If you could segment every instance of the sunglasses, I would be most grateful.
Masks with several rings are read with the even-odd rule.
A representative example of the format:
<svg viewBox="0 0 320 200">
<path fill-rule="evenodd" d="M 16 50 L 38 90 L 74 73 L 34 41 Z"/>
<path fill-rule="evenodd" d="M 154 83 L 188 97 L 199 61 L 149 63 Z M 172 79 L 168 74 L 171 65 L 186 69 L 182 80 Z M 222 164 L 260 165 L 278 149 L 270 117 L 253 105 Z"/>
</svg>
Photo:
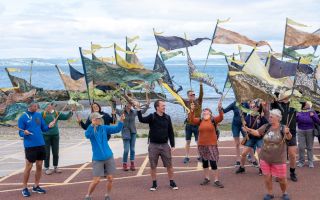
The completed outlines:
<svg viewBox="0 0 320 200">
<path fill-rule="evenodd" d="M 195 96 L 195 94 L 191 94 L 188 96 Z"/>
</svg>

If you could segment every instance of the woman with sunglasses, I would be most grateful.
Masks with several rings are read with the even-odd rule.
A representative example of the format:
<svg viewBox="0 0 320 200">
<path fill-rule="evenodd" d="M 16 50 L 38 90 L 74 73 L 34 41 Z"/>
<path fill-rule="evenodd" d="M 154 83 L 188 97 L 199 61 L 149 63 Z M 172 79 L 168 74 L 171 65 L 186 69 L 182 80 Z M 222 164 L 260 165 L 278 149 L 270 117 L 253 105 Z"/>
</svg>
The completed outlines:
<svg viewBox="0 0 320 200">
<path fill-rule="evenodd" d="M 218 104 L 219 116 L 214 117 L 211 110 L 208 108 L 203 109 L 201 114 L 201 118 L 196 118 L 194 113 L 195 105 L 191 103 L 191 111 L 189 114 L 189 118 L 191 122 L 199 126 L 198 149 L 202 162 L 205 178 L 201 185 L 207 185 L 210 183 L 209 166 L 209 162 L 211 167 L 214 172 L 214 186 L 221 188 L 225 187 L 219 180 L 218 170 L 217 163 L 219 159 L 219 153 L 218 149 L 217 140 L 218 140 L 215 125 L 216 124 L 220 123 L 223 119 L 222 102 L 221 104 L 221 100 Z"/>
</svg>

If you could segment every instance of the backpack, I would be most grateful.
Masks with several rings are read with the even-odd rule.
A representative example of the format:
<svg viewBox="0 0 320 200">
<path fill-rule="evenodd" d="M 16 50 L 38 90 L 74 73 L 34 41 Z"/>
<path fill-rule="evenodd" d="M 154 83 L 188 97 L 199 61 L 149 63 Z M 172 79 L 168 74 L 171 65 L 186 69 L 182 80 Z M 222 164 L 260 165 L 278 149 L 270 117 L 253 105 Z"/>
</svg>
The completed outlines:
<svg viewBox="0 0 320 200">
<path fill-rule="evenodd" d="M 215 119 L 211 118 L 211 121 L 214 126 L 214 127 L 216 131 L 217 139 L 219 139 L 220 134 L 220 130 L 218 129 L 217 124 L 214 120 Z M 200 124 L 202 120 L 203 119 L 200 119 Z"/>
<path fill-rule="evenodd" d="M 46 113 L 48 112 L 44 111 L 42 115 L 43 119 L 47 118 L 46 117 Z M 60 114 L 56 111 L 54 111 L 56 115 L 56 117 Z"/>
</svg>

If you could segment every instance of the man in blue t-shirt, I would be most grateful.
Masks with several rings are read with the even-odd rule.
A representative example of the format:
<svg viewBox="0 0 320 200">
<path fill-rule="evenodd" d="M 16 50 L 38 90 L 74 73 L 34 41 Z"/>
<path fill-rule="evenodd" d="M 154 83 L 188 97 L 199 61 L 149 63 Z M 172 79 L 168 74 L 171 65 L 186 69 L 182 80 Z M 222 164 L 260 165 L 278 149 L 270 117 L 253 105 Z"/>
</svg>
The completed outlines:
<svg viewBox="0 0 320 200">
<path fill-rule="evenodd" d="M 36 163 L 35 184 L 32 189 L 32 192 L 35 192 L 43 194 L 47 192 L 44 189 L 40 188 L 39 184 L 41 176 L 42 167 L 43 161 L 46 156 L 44 139 L 42 133 L 47 131 L 54 126 L 55 120 L 47 126 L 45 122 L 40 113 L 36 112 L 38 109 L 38 103 L 33 102 L 28 106 L 28 110 L 21 115 L 18 121 L 18 126 L 20 130 L 19 135 L 23 138 L 25 151 L 26 163 L 24 172 L 23 185 L 22 195 L 25 197 L 29 197 L 30 193 L 27 187 L 27 185 L 32 167 L 33 167 L 33 163 Z"/>
</svg>

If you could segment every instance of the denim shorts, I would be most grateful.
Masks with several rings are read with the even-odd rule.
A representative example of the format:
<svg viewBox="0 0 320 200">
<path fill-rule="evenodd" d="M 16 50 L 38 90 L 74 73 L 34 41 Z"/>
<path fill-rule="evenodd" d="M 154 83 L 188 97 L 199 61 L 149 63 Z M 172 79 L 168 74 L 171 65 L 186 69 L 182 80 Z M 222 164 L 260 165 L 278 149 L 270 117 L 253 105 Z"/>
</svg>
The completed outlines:
<svg viewBox="0 0 320 200">
<path fill-rule="evenodd" d="M 194 125 L 186 124 L 185 131 L 185 137 L 186 141 L 191 141 L 192 135 L 193 132 L 195 139 L 195 141 L 198 141 L 198 126 Z"/>
<path fill-rule="evenodd" d="M 245 135 L 243 131 L 242 130 L 242 124 L 236 124 L 232 123 L 232 133 L 233 137 L 240 137 L 240 131 L 242 135 L 244 137 Z"/>
<path fill-rule="evenodd" d="M 253 148 L 258 147 L 256 148 L 261 148 L 263 143 L 263 139 L 261 138 L 257 139 L 259 138 L 250 138 L 245 144 L 245 146 Z"/>
</svg>

